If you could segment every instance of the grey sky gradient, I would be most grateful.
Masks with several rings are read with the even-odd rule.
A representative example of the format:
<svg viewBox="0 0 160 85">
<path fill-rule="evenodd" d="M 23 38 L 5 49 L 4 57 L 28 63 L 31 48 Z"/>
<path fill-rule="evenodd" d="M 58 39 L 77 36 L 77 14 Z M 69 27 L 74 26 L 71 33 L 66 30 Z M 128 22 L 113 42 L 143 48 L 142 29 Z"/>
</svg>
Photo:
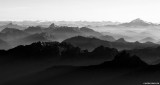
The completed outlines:
<svg viewBox="0 0 160 85">
<path fill-rule="evenodd" d="M 80 21 L 78 20 L 87 21 L 115 21 L 126 22 L 136 18 L 141 18 L 147 21 L 156 22 L 160 22 L 160 0 L 0 0 L 0 21 L 3 20 L 15 20 L 19 21 L 24 20 L 47 20 L 51 21 L 54 20 L 59 21 L 63 20 L 68 21 Z"/>
</svg>

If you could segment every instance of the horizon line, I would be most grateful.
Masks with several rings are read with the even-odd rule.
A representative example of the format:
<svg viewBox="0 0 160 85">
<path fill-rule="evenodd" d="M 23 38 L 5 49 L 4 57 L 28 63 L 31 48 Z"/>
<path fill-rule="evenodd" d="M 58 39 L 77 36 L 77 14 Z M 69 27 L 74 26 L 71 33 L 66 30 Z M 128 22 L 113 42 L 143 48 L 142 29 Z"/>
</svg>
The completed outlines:
<svg viewBox="0 0 160 85">
<path fill-rule="evenodd" d="M 136 18 L 131 20 L 125 21 L 119 21 L 105 20 L 94 20 L 96 21 L 92 20 L 37 20 L 39 19 L 35 20 L 0 20 L 0 22 L 23 22 L 27 21 L 38 22 L 64 22 L 62 21 L 67 22 L 107 22 L 120 23 L 125 23 L 130 22 L 137 19 L 140 19 L 146 22 L 158 24 L 160 23 L 160 20 L 159 22 L 155 22 L 144 20 L 140 18 Z"/>
</svg>

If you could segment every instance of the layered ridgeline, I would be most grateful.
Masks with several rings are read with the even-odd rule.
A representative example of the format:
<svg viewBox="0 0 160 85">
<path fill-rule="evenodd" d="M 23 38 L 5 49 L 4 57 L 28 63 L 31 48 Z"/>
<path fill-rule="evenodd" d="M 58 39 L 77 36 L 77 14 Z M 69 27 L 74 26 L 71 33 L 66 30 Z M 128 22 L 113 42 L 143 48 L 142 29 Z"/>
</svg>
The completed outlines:
<svg viewBox="0 0 160 85">
<path fill-rule="evenodd" d="M 124 38 L 116 39 L 114 37 L 102 34 L 86 27 L 78 27 L 58 26 L 51 24 L 50 26 L 45 28 L 37 26 L 35 27 L 29 27 L 24 30 L 20 30 L 15 28 L 8 27 L 3 29 L 0 33 L 1 37 L 0 43 L 1 49 L 10 49 L 8 50 L 0 50 L 0 85 L 65 85 L 63 84 L 72 85 L 108 85 L 106 84 L 115 85 L 119 84 L 128 85 L 132 84 L 135 85 L 140 85 L 144 82 L 141 81 L 153 81 L 151 80 L 159 81 L 160 75 L 159 71 L 160 71 L 159 51 L 160 47 L 156 44 L 148 41 L 155 40 L 148 38 L 141 40 L 145 43 L 135 42 L 127 42 Z M 136 25 L 134 24 L 145 27 L 153 25 L 140 20 L 135 20 L 130 27 L 134 27 Z M 129 25 L 125 25 L 121 27 L 126 27 Z M 54 42 L 52 41 L 63 41 L 61 42 Z M 125 49 L 127 51 L 121 51 Z M 37 42 L 42 41 L 44 42 Z"/>
<path fill-rule="evenodd" d="M 94 59 L 100 59 L 109 60 L 113 59 L 113 57 L 119 52 L 115 49 L 114 48 L 110 48 L 102 46 L 96 48 L 91 52 L 86 51 L 88 50 L 82 50 L 78 47 L 74 47 L 73 45 L 65 43 L 65 42 L 60 43 L 58 42 L 36 42 L 38 43 L 33 43 L 29 45 L 24 45 L 26 46 L 21 45 L 9 50 L 1 50 L 0 53 L 1 59 L 5 59 L 14 60 L 18 59 L 22 60 L 26 60 L 30 59 L 32 60 L 49 58 L 62 59 Z"/>
<path fill-rule="evenodd" d="M 93 51 L 89 52 L 88 50 L 84 50 L 78 47 L 74 46 L 71 44 L 64 42 L 61 43 L 57 42 L 36 42 L 38 43 L 33 43 L 29 45 L 21 45 L 16 47 L 12 49 L 6 50 L 0 50 L 0 55 L 3 60 L 3 58 L 6 59 L 23 59 L 21 60 L 36 59 L 50 58 L 63 59 L 98 59 L 111 60 L 116 56 L 120 56 L 126 60 L 126 57 L 124 56 L 131 56 L 129 57 L 135 56 L 133 57 L 138 56 L 138 58 L 143 60 L 145 62 L 149 64 L 153 64 L 154 63 L 158 64 L 159 62 L 160 57 L 158 57 L 160 54 L 158 53 L 160 47 L 150 48 L 137 49 L 124 51 L 119 51 L 118 53 L 118 50 L 114 48 L 110 48 L 104 45 L 105 46 L 98 46 L 93 49 Z M 150 62 L 147 61 L 150 60 Z M 153 58 L 154 60 L 151 59 Z M 134 61 L 134 58 L 133 59 Z"/>
<path fill-rule="evenodd" d="M 75 46 L 77 46 L 83 49 L 88 49 L 90 51 L 97 47 L 101 45 L 106 47 L 115 48 L 119 50 L 125 50 L 134 49 L 138 48 L 138 49 L 142 48 L 151 47 L 155 47 L 159 46 L 158 44 L 150 43 L 139 43 L 138 41 L 136 42 L 128 42 L 126 41 L 122 38 L 121 38 L 117 40 L 112 42 L 101 40 L 97 38 L 91 38 L 80 36 L 75 36 L 77 37 L 73 37 L 65 40 L 62 42 L 65 42 L 73 44 Z"/>
<path fill-rule="evenodd" d="M 44 42 L 53 41 L 64 42 L 68 42 L 83 49 L 93 50 L 95 48 L 101 45 L 103 45 L 112 48 L 116 48 L 119 50 L 131 49 L 138 48 L 152 47 L 156 47 L 159 45 L 151 42 L 156 42 L 155 40 L 149 37 L 139 40 L 144 43 L 134 42 L 129 42 L 122 38 L 116 40 L 115 38 L 109 35 L 105 35 L 92 29 L 85 27 L 77 27 L 59 26 L 55 25 L 54 23 L 50 25 L 51 26 L 45 28 L 45 27 L 36 26 L 34 27 L 32 26 L 27 28 L 23 30 L 21 30 L 17 27 L 14 27 L 18 25 L 15 25 L 11 23 L 9 25 L 5 26 L 8 28 L 4 28 L 0 33 L 0 39 L 8 44 L 10 46 L 6 46 L 6 48 L 2 47 L 1 49 L 6 49 L 15 47 L 19 45 L 27 45 L 36 42 L 40 41 Z M 14 25 L 13 28 L 9 27 L 13 25 Z M 140 22 L 137 20 L 133 22 Z M 78 36 L 80 37 L 77 37 Z"/>
<path fill-rule="evenodd" d="M 144 81 L 150 80 L 153 79 L 159 79 L 159 66 L 160 66 L 158 62 L 156 65 L 151 65 L 145 61 L 141 59 L 141 57 L 136 54 L 135 55 L 131 54 L 136 52 L 132 51 L 120 51 L 119 53 L 117 49 L 101 46 L 100 46 L 96 48 L 92 51 L 90 52 L 86 50 L 83 50 L 70 44 L 63 42 L 62 43 L 56 42 L 36 42 L 38 43 L 33 43 L 29 45 L 25 45 L 25 46 L 22 45 L 9 50 L 0 50 L 0 56 L 1 64 L 0 68 L 3 68 L 0 73 L 1 74 L 0 79 L 1 77 L 0 84 L 3 85 L 11 85 L 13 84 L 20 85 L 24 84 L 29 85 L 27 84 L 33 85 L 37 84 L 44 85 L 42 84 L 53 85 L 51 84 L 58 85 L 62 85 L 65 83 L 73 85 L 76 83 L 76 84 L 80 83 L 80 85 L 81 85 L 87 81 L 90 81 L 88 85 L 92 85 L 94 83 L 98 84 L 103 85 L 107 83 L 111 83 L 113 85 L 117 85 L 117 83 L 124 83 L 122 84 L 127 85 L 131 82 L 134 84 L 141 84 L 143 80 Z M 152 50 L 155 49 L 155 50 L 159 49 L 159 47 L 157 48 L 152 48 Z M 73 80 L 77 81 L 73 84 Z M 86 62 L 90 62 L 88 63 L 86 65 Z M 128 82 L 124 82 L 126 81 L 126 78 Z M 138 80 L 137 76 L 139 76 Z M 143 50 L 145 49 L 140 49 Z M 98 62 L 100 63 L 95 63 Z M 113 80 L 115 81 L 110 81 Z"/>
<path fill-rule="evenodd" d="M 23 45 L 30 44 L 34 42 L 43 41 L 41 42 L 48 41 L 60 41 L 60 42 L 64 40 L 75 36 L 80 36 L 78 35 L 88 37 L 94 37 L 98 38 L 102 40 L 112 41 L 116 41 L 115 40 L 112 36 L 104 35 L 103 35 L 99 32 L 97 32 L 93 30 L 86 27 L 80 27 L 82 28 L 76 27 L 59 26 L 58 26 L 53 23 L 54 24 L 52 24 L 47 28 L 42 27 L 38 26 L 33 27 L 33 26 L 27 28 L 23 30 L 20 30 L 19 27 L 15 27 L 15 26 L 12 27 L 7 25 L 5 29 L 4 27 L 2 31 L 1 29 L 0 35 L 0 39 L 1 39 L 9 43 L 11 47 L 14 47 L 19 45 Z M 10 25 L 15 25 L 11 23 L 10 23 Z"/>
</svg>

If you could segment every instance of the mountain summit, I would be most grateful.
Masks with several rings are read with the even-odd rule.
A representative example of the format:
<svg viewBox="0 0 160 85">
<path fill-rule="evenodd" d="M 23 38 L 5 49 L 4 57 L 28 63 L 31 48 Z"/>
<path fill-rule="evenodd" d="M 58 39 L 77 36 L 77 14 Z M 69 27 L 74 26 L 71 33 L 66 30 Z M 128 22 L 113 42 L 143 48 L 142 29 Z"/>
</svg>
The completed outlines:
<svg viewBox="0 0 160 85">
<path fill-rule="evenodd" d="M 149 26 L 156 25 L 151 23 L 150 23 L 143 20 L 139 18 L 138 18 L 134 20 L 132 20 L 132 21 L 128 23 L 123 23 L 119 25 L 124 26 L 131 27 L 142 26 Z"/>
<path fill-rule="evenodd" d="M 8 24 L 1 26 L 0 27 L 1 31 L 2 30 L 6 28 L 10 28 L 21 29 L 25 29 L 25 27 L 15 24 L 12 23 L 8 23 Z"/>
<path fill-rule="evenodd" d="M 137 22 L 141 23 L 145 23 L 145 21 L 139 18 L 132 20 L 131 23 L 137 23 Z"/>
<path fill-rule="evenodd" d="M 121 38 L 117 40 L 114 42 L 124 43 L 128 42 L 123 38 Z"/>
</svg>

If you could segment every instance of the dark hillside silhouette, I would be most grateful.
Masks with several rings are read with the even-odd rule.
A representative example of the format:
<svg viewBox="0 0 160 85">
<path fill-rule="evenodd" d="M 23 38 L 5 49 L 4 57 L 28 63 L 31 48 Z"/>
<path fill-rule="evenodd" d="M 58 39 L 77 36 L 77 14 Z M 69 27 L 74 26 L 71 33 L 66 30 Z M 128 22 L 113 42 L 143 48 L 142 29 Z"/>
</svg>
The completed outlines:
<svg viewBox="0 0 160 85">
<path fill-rule="evenodd" d="M 118 55 L 118 51 L 115 49 L 102 46 L 98 47 L 94 50 L 91 52 L 86 51 L 88 50 L 82 50 L 78 47 L 75 47 L 70 44 L 63 42 L 62 43 L 56 42 L 36 42 L 38 43 L 33 43 L 29 45 L 21 45 L 9 50 L 3 51 L 1 51 L 0 56 L 16 59 L 39 59 L 39 58 L 41 59 L 49 57 L 57 58 L 68 59 L 81 58 L 86 59 L 84 58 L 89 59 L 87 58 L 93 59 L 91 58 L 96 59 L 105 59 L 109 60 L 113 59 L 113 58 L 117 53 Z"/>
<path fill-rule="evenodd" d="M 1 51 L 0 55 L 12 58 L 16 58 L 23 59 L 32 58 L 34 59 L 51 57 L 68 59 L 77 58 L 99 58 L 113 60 L 109 62 L 107 62 L 108 65 L 108 63 L 112 65 L 125 66 L 141 66 L 145 65 L 143 61 L 138 57 L 136 56 L 132 56 L 127 52 L 125 51 L 119 52 L 115 49 L 114 48 L 110 48 L 102 46 L 100 46 L 96 48 L 91 52 L 85 51 L 87 50 L 82 50 L 78 47 L 75 47 L 70 44 L 63 42 L 62 43 L 56 42 L 39 42 L 35 43 L 30 44 L 32 45 L 27 45 L 23 46 L 23 45 L 15 47 L 15 48 L 9 50 L 3 51 Z"/>
<path fill-rule="evenodd" d="M 115 56 L 111 61 L 107 61 L 99 65 L 94 65 L 89 67 L 94 68 L 98 68 L 96 69 L 101 68 L 118 68 L 116 69 L 121 68 L 119 69 L 126 68 L 126 69 L 133 68 L 145 68 L 149 66 L 148 64 L 143 61 L 137 56 L 133 55 L 135 56 L 132 56 L 128 53 L 125 51 L 121 51 L 123 52 L 120 52 L 116 55 Z"/>
<path fill-rule="evenodd" d="M 118 55 L 115 56 L 114 60 L 110 62 L 112 67 L 112 64 L 114 66 L 121 67 L 125 66 L 123 67 L 139 67 L 148 66 L 146 65 L 148 64 L 143 61 L 137 56 L 132 56 L 128 53 L 125 51 L 120 52 Z"/>
<path fill-rule="evenodd" d="M 137 49 L 127 51 L 132 55 L 136 55 L 140 57 L 142 59 L 146 61 L 151 64 L 155 64 L 160 63 L 160 47 L 155 48 L 151 47 L 147 47 L 149 48 Z"/>
<path fill-rule="evenodd" d="M 100 46 L 96 48 L 91 52 L 90 56 L 93 58 L 95 57 L 96 59 L 98 55 L 100 57 L 107 58 L 105 57 L 108 56 L 107 59 L 113 60 L 111 59 L 115 58 L 112 56 L 116 56 L 118 53 L 118 51 L 116 49 L 112 48 L 112 49 L 107 47 L 101 46 Z"/>
<path fill-rule="evenodd" d="M 13 67 L 16 72 L 9 71 L 5 72 L 4 73 L 0 78 L 4 77 L 0 83 L 0 84 L 5 85 L 10 85 L 17 84 L 15 85 L 29 84 L 33 85 L 37 84 L 41 85 L 45 84 L 50 85 L 60 85 L 65 83 L 73 85 L 73 80 L 76 80 L 76 84 L 79 83 L 85 83 L 85 81 L 90 81 L 91 85 L 95 82 L 101 85 L 105 85 L 104 84 L 109 82 L 114 83 L 117 83 L 112 85 L 115 85 L 120 82 L 122 83 L 122 81 L 120 80 L 127 79 L 127 81 L 130 81 L 135 82 L 136 80 L 134 76 L 132 75 L 138 75 L 142 72 L 147 72 L 147 76 L 150 76 L 150 73 L 153 72 L 159 71 L 158 67 L 160 66 L 158 65 L 153 66 L 147 64 L 137 56 L 133 56 L 127 51 L 123 51 L 119 52 L 115 49 L 102 46 L 97 47 L 93 51 L 89 52 L 86 50 L 82 50 L 78 47 L 76 47 L 68 43 L 64 42 L 61 43 L 57 42 L 37 42 L 29 45 L 25 45 L 25 46 L 22 45 L 9 50 L 0 50 L 0 55 L 1 60 L 5 59 L 5 63 L 14 61 L 13 66 L 18 62 L 23 63 L 22 65 L 17 64 L 20 66 L 15 68 Z M 101 59 L 105 60 L 99 64 L 87 65 L 81 65 L 75 66 L 72 64 L 68 65 L 66 64 L 66 60 L 70 60 L 68 62 L 78 61 L 77 60 L 77 59 L 83 63 L 85 59 L 89 61 L 93 59 L 97 60 Z M 50 58 L 54 60 L 49 66 L 45 66 L 49 62 Z M 140 79 L 145 80 L 146 80 L 144 74 L 140 75 Z M 52 63 L 55 63 L 54 62 L 59 63 L 57 62 L 62 63 L 58 65 Z M 30 65 L 31 61 L 33 61 L 36 62 Z M 113 79 L 117 82 L 111 82 L 112 78 Z M 26 68 L 27 66 L 26 72 L 22 70 Z M 34 64 L 38 63 L 38 67 Z M 23 73 L 23 75 L 18 73 L 18 72 Z M 12 73 L 16 73 L 11 75 L 8 75 Z M 44 61 L 46 62 L 45 63 L 41 63 Z M 38 71 L 38 68 L 42 68 L 40 69 Z M 30 71 L 34 71 L 32 72 L 30 74 Z M 45 61 L 47 59 L 49 59 L 49 60 Z M 3 62 L 1 62 L 2 64 L 3 66 Z M 155 75 L 158 76 L 159 79 L 159 75 Z M 62 61 L 64 62 L 59 62 Z"/>
<path fill-rule="evenodd" d="M 127 43 L 127 41 L 123 38 L 121 38 L 115 41 L 116 42 L 123 43 Z"/>
</svg>

